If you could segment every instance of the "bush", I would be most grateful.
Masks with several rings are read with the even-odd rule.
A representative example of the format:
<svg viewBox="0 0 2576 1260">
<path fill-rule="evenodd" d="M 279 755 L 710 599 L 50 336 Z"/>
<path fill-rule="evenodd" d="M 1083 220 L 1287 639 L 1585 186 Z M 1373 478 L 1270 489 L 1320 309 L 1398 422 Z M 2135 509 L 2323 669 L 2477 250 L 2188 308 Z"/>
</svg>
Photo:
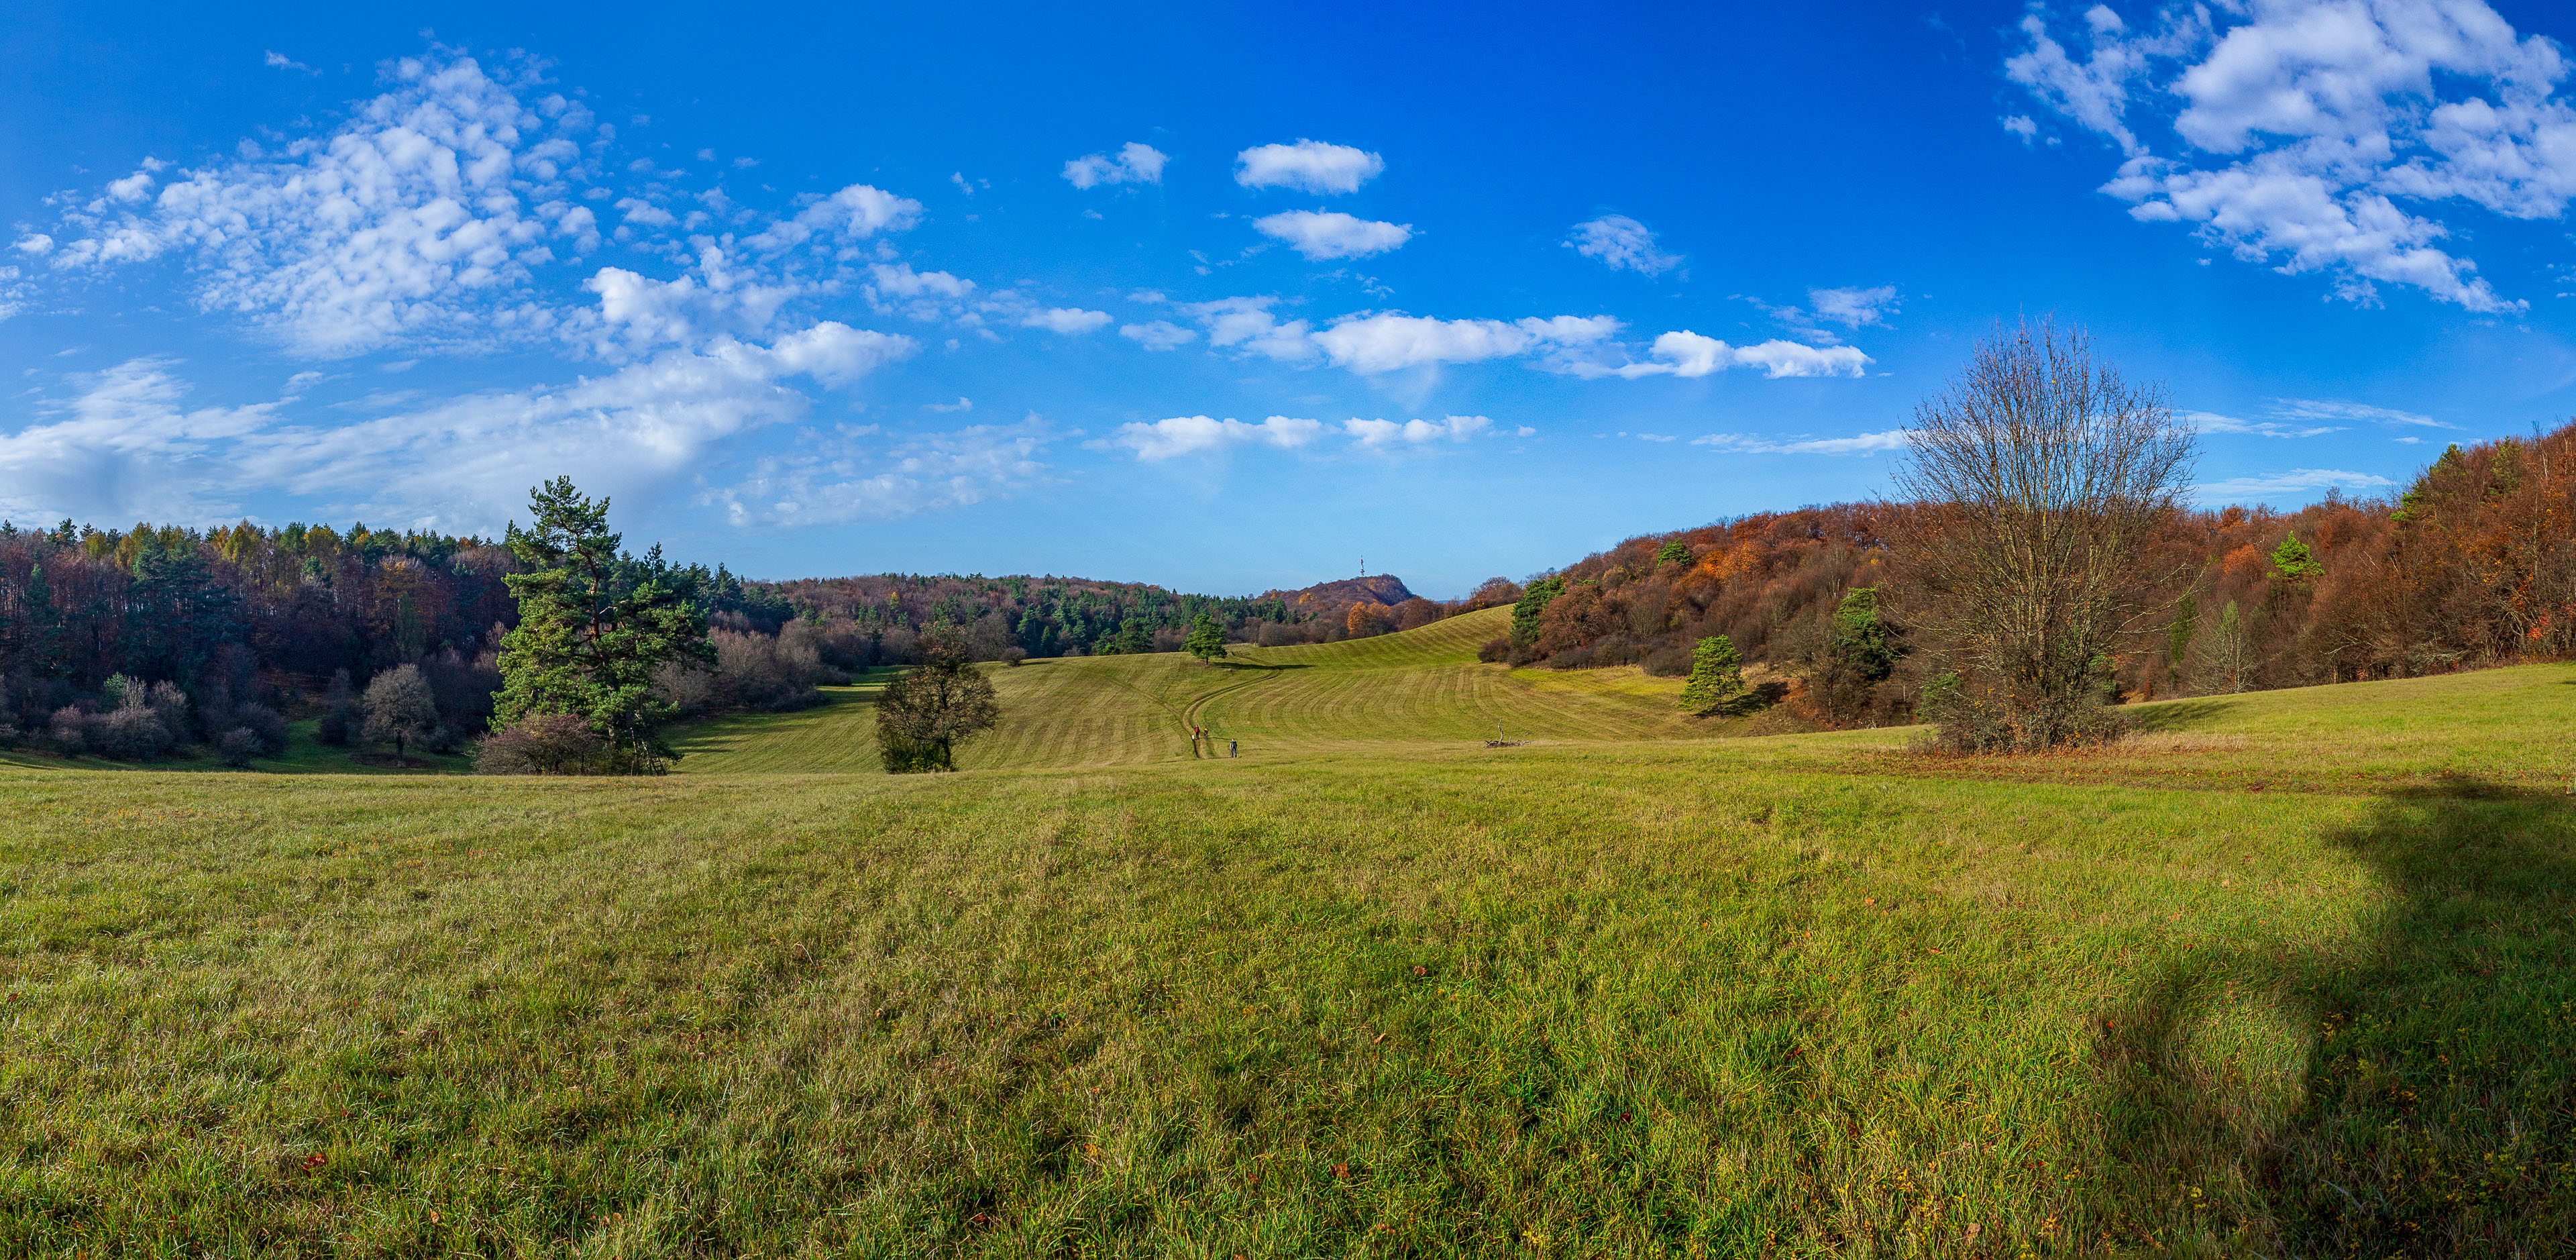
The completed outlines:
<svg viewBox="0 0 2576 1260">
<path fill-rule="evenodd" d="M 102 751 L 113 758 L 138 761 L 156 759 L 166 754 L 175 744 L 175 738 L 159 713 L 147 705 L 128 703 L 108 715 L 102 724 L 99 742 Z"/>
<path fill-rule="evenodd" d="M 233 731 L 247 731 L 259 744 L 256 755 L 271 756 L 282 754 L 288 746 L 288 724 L 285 718 L 266 705 L 251 703 L 236 706 L 232 713 Z"/>
<path fill-rule="evenodd" d="M 245 767 L 266 750 L 261 735 L 246 727 L 235 727 L 219 737 L 216 742 L 216 749 L 224 764 L 235 767 Z"/>
<path fill-rule="evenodd" d="M 344 746 L 352 742 L 362 727 L 363 717 L 349 672 L 345 668 L 334 672 L 324 698 L 325 710 L 317 727 L 317 738 L 326 745 Z"/>
<path fill-rule="evenodd" d="M 1007 667 L 1017 668 L 1028 655 L 1027 651 L 1015 645 L 1004 649 L 1000 656 L 1002 663 Z"/>
<path fill-rule="evenodd" d="M 509 728 L 480 740 L 475 755 L 478 774 L 600 774 L 608 770 L 608 746 L 578 714 L 531 715 Z"/>
<path fill-rule="evenodd" d="M 89 717 L 76 707 L 67 705 L 57 710 L 52 714 L 45 736 L 46 742 L 57 752 L 66 756 L 75 756 L 87 751 L 91 742 Z"/>
<path fill-rule="evenodd" d="M 1495 663 L 1507 661 L 1511 654 L 1511 644 L 1508 636 L 1497 636 L 1480 645 L 1476 656 L 1480 662 Z"/>
<path fill-rule="evenodd" d="M 2056 739 L 2043 738 L 2041 733 L 2016 726 L 2010 706 L 1993 689 L 1977 687 L 1954 673 L 1945 673 L 1925 682 L 1917 708 L 1917 718 L 1934 726 L 1932 746 L 1946 751 L 1980 753 L 2036 750 L 2055 745 L 2098 744 L 2119 737 L 2126 725 L 2114 711 L 2096 706 L 2062 716 L 2050 732 Z"/>
</svg>

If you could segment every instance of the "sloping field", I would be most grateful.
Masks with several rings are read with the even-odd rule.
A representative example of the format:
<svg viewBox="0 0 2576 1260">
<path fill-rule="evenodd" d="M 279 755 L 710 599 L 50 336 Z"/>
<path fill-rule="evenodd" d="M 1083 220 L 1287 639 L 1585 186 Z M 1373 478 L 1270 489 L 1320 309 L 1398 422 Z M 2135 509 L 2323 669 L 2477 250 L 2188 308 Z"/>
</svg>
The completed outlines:
<svg viewBox="0 0 2576 1260">
<path fill-rule="evenodd" d="M 1753 740 L 1573 739 L 1521 748 L 1363 736 L 1277 760 L 1156 761 L 948 777 L 767 772 L 617 781 L 0 769 L 0 1254 L 1860 1256 L 2551 1256 L 2576 1250 L 2576 800 L 2567 794 L 2576 668 L 2546 667 L 2140 706 L 2144 736 L 2113 750 L 2011 760 L 1907 756 L 1901 731 Z M 1241 693 L 1204 690 L 1251 675 L 1134 657 L 1001 671 L 1020 698 L 1052 694 L 1140 724 L 1119 749 L 1150 753 L 1153 723 L 1292 683 L 1327 696 L 1448 668 L 1454 648 L 1414 644 L 1416 666 L 1362 664 L 1392 639 L 1271 654 Z M 765 722 L 828 748 L 862 699 Z M 763 756 L 768 734 L 717 746 L 705 758 Z"/>
<path fill-rule="evenodd" d="M 1412 631 L 1334 644 L 1267 649 L 1237 647 L 1226 663 L 1211 665 L 1177 653 L 1036 660 L 989 670 L 1006 716 L 1001 728 L 961 751 L 960 768 L 979 770 L 1126 765 L 1192 758 L 1191 726 L 1240 743 L 1244 757 L 1267 759 L 1379 745 L 1406 747 L 1475 746 L 1494 737 L 1547 741 L 1660 739 L 1718 733 L 1722 725 L 1688 720 L 1676 708 L 1679 680 L 1650 678 L 1633 669 L 1570 672 L 1511 670 L 1475 661 L 1476 646 L 1508 625 L 1508 610 L 1493 608 Z M 875 772 L 872 687 L 831 689 L 833 704 L 793 715 L 736 715 L 675 733 L 684 773 Z"/>
</svg>

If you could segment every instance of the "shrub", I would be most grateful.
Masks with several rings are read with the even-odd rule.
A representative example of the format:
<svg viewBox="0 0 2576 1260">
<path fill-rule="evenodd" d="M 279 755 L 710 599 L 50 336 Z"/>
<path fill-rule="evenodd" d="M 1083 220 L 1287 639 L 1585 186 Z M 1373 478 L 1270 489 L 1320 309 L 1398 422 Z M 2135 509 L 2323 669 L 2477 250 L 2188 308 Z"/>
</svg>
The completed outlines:
<svg viewBox="0 0 2576 1260">
<path fill-rule="evenodd" d="M 1017 646 L 1011 646 L 1002 651 L 1000 658 L 1004 666 L 1016 668 L 1027 658 L 1028 654 L 1026 650 Z"/>
<path fill-rule="evenodd" d="M 592 731 L 586 719 L 574 714 L 545 714 L 527 716 L 511 727 L 480 740 L 476 752 L 476 772 L 486 774 L 604 774 L 608 767 L 608 745 Z"/>
<path fill-rule="evenodd" d="M 285 719 L 274 710 L 265 705 L 250 703 L 236 706 L 232 713 L 233 731 L 246 731 L 259 743 L 257 755 L 275 756 L 284 752 L 288 744 L 288 725 Z"/>
<path fill-rule="evenodd" d="M 224 764 L 235 767 L 245 767 L 266 750 L 262 736 L 247 727 L 235 727 L 219 737 L 216 742 L 216 749 Z"/>
<path fill-rule="evenodd" d="M 363 718 L 348 669 L 341 669 L 334 672 L 324 696 L 325 710 L 317 726 L 317 738 L 326 745 L 343 746 L 352 742 L 362 728 Z"/>
<path fill-rule="evenodd" d="M 87 750 L 91 743 L 89 717 L 75 706 L 66 705 L 52 713 L 45 736 L 47 743 L 57 752 L 67 756 L 79 755 Z"/>
<path fill-rule="evenodd" d="M 1476 656 L 1480 662 L 1495 663 L 1507 661 L 1511 654 L 1511 644 L 1508 636 L 1497 636 L 1480 645 Z"/>
<path fill-rule="evenodd" d="M 160 714 L 148 705 L 129 703 L 107 715 L 100 732 L 99 745 L 107 755 L 124 760 L 150 760 L 163 756 L 173 747 L 175 740 Z"/>
<path fill-rule="evenodd" d="M 392 742 L 398 758 L 406 752 L 409 744 L 425 740 L 438 725 L 437 707 L 430 684 L 415 665 L 405 664 L 382 673 L 372 680 L 364 695 L 364 736 L 371 742 Z"/>
</svg>

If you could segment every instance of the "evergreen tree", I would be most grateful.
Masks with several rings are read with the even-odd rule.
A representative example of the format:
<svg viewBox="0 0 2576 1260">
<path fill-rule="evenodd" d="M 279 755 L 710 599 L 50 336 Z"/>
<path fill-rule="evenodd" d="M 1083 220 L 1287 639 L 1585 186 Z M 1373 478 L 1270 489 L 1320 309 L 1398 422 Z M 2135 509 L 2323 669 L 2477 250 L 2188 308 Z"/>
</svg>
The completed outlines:
<svg viewBox="0 0 2576 1260">
<path fill-rule="evenodd" d="M 1691 562 L 1692 554 L 1688 546 L 1679 537 L 1664 542 L 1655 555 L 1655 565 L 1679 564 L 1686 565 Z"/>
<path fill-rule="evenodd" d="M 2274 581 L 2288 583 L 2306 582 L 2322 574 L 2324 566 L 2314 559 L 2311 549 L 2294 537 L 2286 537 L 2271 555 L 2272 570 L 2269 575 Z"/>
<path fill-rule="evenodd" d="M 1223 659 L 1227 654 L 1226 642 L 1223 628 L 1212 615 L 1202 612 L 1197 617 L 1185 641 L 1185 648 L 1190 655 L 1211 663 Z"/>
<path fill-rule="evenodd" d="M 2182 672 L 2188 660 L 2191 645 L 2197 626 L 2197 603 L 2192 594 L 2185 592 L 2177 601 L 2175 618 L 2168 629 L 2168 680 L 2178 687 L 2182 681 Z"/>
<path fill-rule="evenodd" d="M 1682 707 L 1695 714 L 1709 714 L 1731 704 L 1745 694 L 1740 655 L 1727 635 L 1718 635 L 1700 639 L 1694 648 L 1692 669 L 1680 698 Z"/>
<path fill-rule="evenodd" d="M 1539 636 L 1539 618 L 1549 603 L 1566 589 L 1565 577 L 1559 575 L 1531 583 L 1514 606 L 1510 634 L 1511 641 L 1516 645 L 1525 645 L 1535 642 Z"/>
<path fill-rule="evenodd" d="M 962 644 L 943 629 L 923 636 L 923 663 L 884 688 L 877 701 L 877 734 L 881 758 L 889 774 L 954 771 L 954 746 L 994 727 L 1001 716 L 991 683 L 968 662 Z"/>
<path fill-rule="evenodd" d="M 675 754 L 659 740 L 657 727 L 677 710 L 653 694 L 653 671 L 667 663 L 711 667 L 715 656 L 697 597 L 704 571 L 677 569 L 662 560 L 658 546 L 640 558 L 620 552 L 621 536 L 607 531 L 608 500 L 583 497 L 565 476 L 532 490 L 532 526 L 508 525 L 505 544 L 531 571 L 504 577 L 519 606 L 520 624 L 503 639 L 498 661 L 504 684 L 495 698 L 493 729 L 503 730 L 531 715 L 569 714 L 583 717 L 608 748 L 608 768 L 619 773 L 660 773 Z"/>
<path fill-rule="evenodd" d="M 1850 590 L 1841 601 L 1832 620 L 1832 646 L 1835 653 L 1860 679 L 1874 683 L 1889 677 L 1900 654 L 1890 628 L 1880 614 L 1876 588 L 1866 587 Z"/>
</svg>

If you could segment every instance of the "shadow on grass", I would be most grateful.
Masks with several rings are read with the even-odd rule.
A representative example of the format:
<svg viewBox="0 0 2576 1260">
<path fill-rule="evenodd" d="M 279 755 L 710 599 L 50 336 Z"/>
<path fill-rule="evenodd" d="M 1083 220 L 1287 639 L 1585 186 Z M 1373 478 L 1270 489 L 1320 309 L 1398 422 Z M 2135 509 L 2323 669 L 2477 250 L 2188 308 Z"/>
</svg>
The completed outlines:
<svg viewBox="0 0 2576 1260">
<path fill-rule="evenodd" d="M 2381 799 L 2365 820 L 2331 839 L 2369 864 L 2385 883 L 2384 901 L 2356 938 L 2310 951 L 2236 943 L 2173 957 L 2126 1008 L 2109 1015 L 2102 1060 L 2108 1135 L 2125 1170 L 2119 1202 L 2130 1226 L 2180 1250 L 2306 1256 L 2535 1256 L 2576 1255 L 2576 802 L 2462 779 Z"/>
<path fill-rule="evenodd" d="M 1309 669 L 1315 667 L 1310 664 L 1302 663 L 1279 663 L 1275 664 L 1231 659 L 1210 662 L 1217 667 L 1228 671 L 1245 670 L 1268 672 Z"/>
<path fill-rule="evenodd" d="M 2142 733 L 2170 733 L 2183 731 L 2228 714 L 2238 707 L 2238 701 L 2203 698 L 2148 703 L 2125 709 L 2112 710 L 2125 717 L 2132 731 Z"/>
</svg>

